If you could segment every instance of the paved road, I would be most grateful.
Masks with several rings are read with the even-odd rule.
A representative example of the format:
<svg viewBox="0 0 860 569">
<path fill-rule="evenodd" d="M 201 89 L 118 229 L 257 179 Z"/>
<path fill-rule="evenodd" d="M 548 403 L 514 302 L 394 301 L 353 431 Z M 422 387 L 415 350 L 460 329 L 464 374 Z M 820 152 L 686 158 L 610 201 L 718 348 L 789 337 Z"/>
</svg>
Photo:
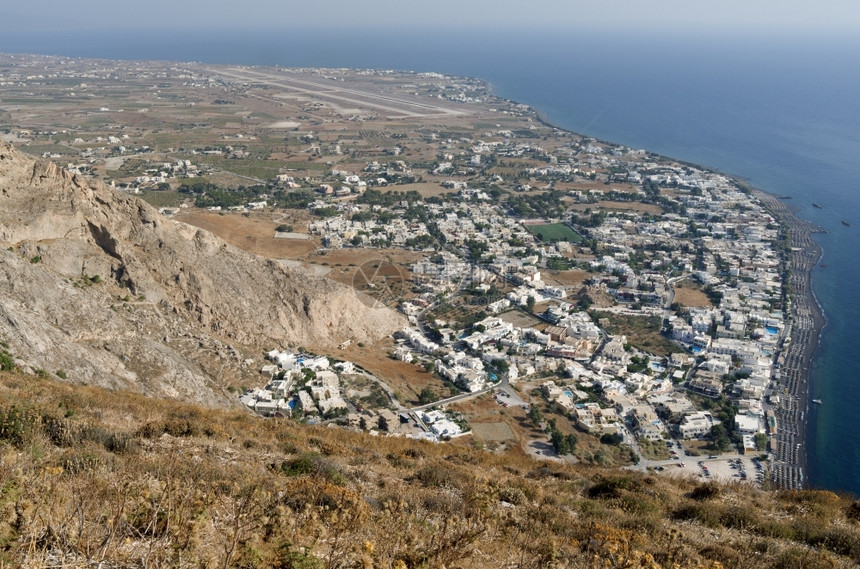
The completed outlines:
<svg viewBox="0 0 860 569">
<path fill-rule="evenodd" d="M 463 393 L 427 404 L 414 407 L 409 409 L 409 411 L 415 412 L 462 401 L 477 397 L 485 393 L 489 393 L 497 388 L 493 386 L 475 392 L 467 393 Z"/>
</svg>

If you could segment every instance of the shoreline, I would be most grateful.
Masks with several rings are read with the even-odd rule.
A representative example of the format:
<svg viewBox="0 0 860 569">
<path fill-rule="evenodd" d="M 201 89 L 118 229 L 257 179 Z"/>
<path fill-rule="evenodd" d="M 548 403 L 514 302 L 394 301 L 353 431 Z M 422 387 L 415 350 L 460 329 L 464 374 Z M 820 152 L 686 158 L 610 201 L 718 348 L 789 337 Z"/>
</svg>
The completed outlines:
<svg viewBox="0 0 860 569">
<path fill-rule="evenodd" d="M 788 346 L 784 344 L 777 357 L 782 366 L 776 369 L 772 382 L 772 393 L 779 395 L 779 402 L 772 407 L 776 421 L 776 436 L 771 438 L 774 459 L 771 471 L 771 482 L 782 488 L 799 489 L 808 488 L 808 446 L 806 425 L 809 417 L 810 393 L 809 371 L 811 361 L 819 346 L 821 331 L 826 324 L 826 318 L 811 286 L 811 272 L 822 256 L 823 250 L 812 238 L 812 234 L 824 232 L 820 227 L 798 217 L 775 195 L 750 187 L 754 194 L 780 221 L 789 230 L 791 252 L 787 260 L 787 267 L 791 272 L 788 284 L 792 287 L 791 303 L 788 307 L 791 324 Z"/>
<path fill-rule="evenodd" d="M 775 366 L 770 388 L 771 395 L 779 395 L 779 404 L 765 404 L 775 418 L 776 434 L 769 437 L 773 460 L 770 471 L 770 481 L 780 488 L 801 490 L 808 487 L 808 459 L 807 423 L 809 419 L 811 386 L 809 375 L 811 362 L 820 345 L 821 331 L 827 323 L 823 310 L 812 288 L 812 270 L 820 260 L 824 250 L 810 237 L 815 233 L 827 233 L 824 229 L 795 215 L 779 196 L 752 185 L 747 179 L 712 167 L 670 157 L 646 150 L 650 154 L 703 170 L 715 172 L 724 175 L 746 190 L 777 218 L 779 222 L 789 233 L 790 253 L 786 260 L 786 267 L 790 272 L 789 282 L 792 292 L 784 309 L 784 315 L 791 323 L 790 331 L 781 342 L 774 363 L 780 362 L 779 368 Z M 535 119 L 541 124 L 576 136 L 592 138 L 600 142 L 613 145 L 618 144 L 555 125 L 549 117 L 534 106 L 528 105 Z M 492 84 L 488 85 L 495 95 Z M 785 339 L 791 339 L 786 346 Z"/>
</svg>

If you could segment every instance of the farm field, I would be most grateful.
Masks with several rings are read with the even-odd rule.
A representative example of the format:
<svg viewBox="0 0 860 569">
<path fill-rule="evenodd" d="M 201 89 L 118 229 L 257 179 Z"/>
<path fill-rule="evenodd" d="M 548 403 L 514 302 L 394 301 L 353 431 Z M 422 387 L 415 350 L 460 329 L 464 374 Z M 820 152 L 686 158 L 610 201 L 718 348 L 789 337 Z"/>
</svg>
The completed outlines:
<svg viewBox="0 0 860 569">
<path fill-rule="evenodd" d="M 583 240 L 582 236 L 563 223 L 552 223 L 554 224 L 534 225 L 529 225 L 525 226 L 527 230 L 540 239 L 545 242 L 551 242 L 566 241 L 574 243 L 578 243 Z"/>
</svg>

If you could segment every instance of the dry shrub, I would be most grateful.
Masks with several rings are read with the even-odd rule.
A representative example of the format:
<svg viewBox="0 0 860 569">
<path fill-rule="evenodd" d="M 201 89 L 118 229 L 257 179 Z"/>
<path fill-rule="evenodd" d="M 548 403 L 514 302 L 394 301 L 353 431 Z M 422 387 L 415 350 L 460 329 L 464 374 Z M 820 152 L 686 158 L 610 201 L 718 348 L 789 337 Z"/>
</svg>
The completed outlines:
<svg viewBox="0 0 860 569">
<path fill-rule="evenodd" d="M 720 523 L 725 527 L 743 530 L 757 527 L 759 524 L 759 518 L 756 512 L 748 505 L 733 505 L 723 508 L 719 515 Z"/>
<path fill-rule="evenodd" d="M 840 497 L 832 492 L 820 490 L 809 490 L 805 491 L 787 490 L 778 493 L 778 499 L 787 506 L 786 511 L 794 515 L 813 515 L 821 519 L 823 524 L 825 520 L 833 520 L 841 508 L 843 501 Z"/>
<path fill-rule="evenodd" d="M 719 544 L 712 544 L 700 550 L 699 553 L 702 557 L 720 562 L 725 569 L 744 569 L 750 566 L 748 558 L 738 553 L 737 549 L 730 546 Z"/>
<path fill-rule="evenodd" d="M 346 483 L 346 474 L 337 464 L 330 460 L 324 458 L 317 453 L 305 453 L 296 457 L 284 461 L 275 469 L 285 476 L 290 477 L 312 476 L 322 478 L 333 484 L 342 485 Z"/>
<path fill-rule="evenodd" d="M 860 535 L 854 528 L 826 526 L 821 526 L 815 519 L 805 518 L 796 520 L 792 524 L 797 540 L 802 541 L 813 547 L 825 549 L 841 555 L 850 557 L 856 562 L 860 563 Z"/>
<path fill-rule="evenodd" d="M 686 495 L 691 499 L 698 501 L 710 500 L 719 497 L 721 493 L 721 487 L 715 483 L 711 482 L 696 487 Z"/>
<path fill-rule="evenodd" d="M 777 520 L 766 518 L 760 521 L 758 525 L 757 532 L 761 535 L 782 540 L 794 540 L 796 536 L 796 532 L 792 524 L 782 520 Z"/>
<path fill-rule="evenodd" d="M 41 427 L 45 435 L 54 446 L 68 447 L 73 445 L 81 440 L 82 433 L 80 428 L 75 428 L 70 421 L 49 413 L 43 413 L 41 419 Z"/>
<path fill-rule="evenodd" d="M 426 456 L 422 449 L 417 447 L 413 446 L 406 449 L 403 453 L 406 456 L 413 459 L 418 459 L 423 458 Z"/>
<path fill-rule="evenodd" d="M 460 497 L 450 492 L 428 492 L 423 495 L 421 504 L 424 509 L 431 513 L 445 515 L 452 515 L 456 512 L 460 511 L 462 504 Z"/>
<path fill-rule="evenodd" d="M 520 505 L 526 502 L 527 498 L 525 492 L 518 487 L 508 486 L 498 489 L 498 500 L 506 502 L 515 505 Z"/>
<path fill-rule="evenodd" d="M 852 522 L 856 523 L 860 522 L 860 501 L 854 501 L 845 508 L 845 512 L 846 518 Z"/>
<path fill-rule="evenodd" d="M 811 551 L 806 548 L 791 548 L 779 554 L 774 564 L 775 569 L 832 569 L 839 566 L 835 560 L 825 552 L 821 552 Z"/>
<path fill-rule="evenodd" d="M 720 513 L 717 508 L 715 508 L 711 505 L 706 505 L 696 502 L 686 502 L 672 512 L 671 517 L 676 520 L 683 521 L 695 521 L 711 528 L 717 528 L 721 526 Z"/>
<path fill-rule="evenodd" d="M 154 439 L 159 437 L 164 434 L 168 434 L 174 437 L 190 437 L 200 435 L 200 430 L 196 424 L 186 419 L 169 419 L 171 420 L 151 421 L 142 426 L 137 432 L 136 435 L 143 438 Z"/>
<path fill-rule="evenodd" d="M 0 373 L 0 407 L 6 415 L 16 406 L 0 447 L 0 566 L 39 566 L 300 567 L 307 569 L 373 567 L 568 569 L 574 567 L 712 567 L 717 561 L 724 567 L 852 567 L 858 564 L 860 505 L 828 493 L 769 493 L 561 464 L 540 464 L 523 455 L 485 453 L 474 449 L 363 435 L 338 429 L 305 426 L 120 393 L 37 380 L 5 380 Z M 33 409 L 26 409 L 19 403 L 33 391 Z M 735 529 L 711 532 L 704 527 Z"/>
<path fill-rule="evenodd" d="M 448 488 L 459 489 L 465 486 L 468 480 L 468 475 L 464 474 L 461 470 L 445 462 L 430 464 L 419 469 L 409 480 L 420 482 L 424 487 L 435 488 Z"/>
<path fill-rule="evenodd" d="M 832 492 L 824 490 L 809 490 L 805 491 L 791 490 L 784 490 L 777 493 L 778 498 L 783 501 L 801 504 L 817 504 L 826 506 L 835 504 L 841 501 L 838 495 Z"/>
<path fill-rule="evenodd" d="M 410 460 L 399 454 L 393 453 L 389 453 L 386 455 L 386 459 L 390 465 L 396 468 L 409 469 L 413 468 L 415 465 L 414 461 Z"/>
<path fill-rule="evenodd" d="M 36 433 L 41 421 L 39 414 L 33 409 L 14 405 L 4 408 L 0 408 L 0 442 L 5 442 L 21 450 L 33 437 Z"/>
<path fill-rule="evenodd" d="M 219 440 L 226 440 L 230 439 L 230 435 L 224 425 L 217 423 L 210 423 L 205 424 L 202 428 L 202 434 L 208 438 Z"/>
<path fill-rule="evenodd" d="M 474 466 L 480 462 L 480 455 L 475 453 L 461 452 L 457 452 L 449 455 L 446 459 L 453 464 Z"/>
<path fill-rule="evenodd" d="M 317 435 L 307 440 L 308 446 L 315 449 L 324 456 L 342 456 L 346 455 L 348 450 L 342 441 L 336 439 L 332 440 L 325 440 Z M 326 435 L 331 436 L 331 433 L 325 433 Z"/>
<path fill-rule="evenodd" d="M 616 501 L 618 508 L 627 513 L 643 515 L 644 516 L 662 513 L 662 504 L 652 496 L 645 494 L 630 492 L 622 492 L 621 496 Z"/>
<path fill-rule="evenodd" d="M 586 493 L 589 498 L 612 499 L 620 497 L 622 491 L 638 490 L 640 487 L 640 482 L 627 474 L 626 476 L 617 476 L 598 479 L 598 482 L 590 487 Z"/>
<path fill-rule="evenodd" d="M 83 448 L 69 449 L 57 459 L 57 464 L 67 474 L 72 476 L 97 470 L 103 466 L 106 462 L 105 457 L 91 449 Z"/>
<path fill-rule="evenodd" d="M 658 533 L 661 529 L 663 525 L 663 519 L 659 512 L 655 511 L 644 511 L 640 510 L 627 512 L 626 510 L 618 515 L 613 517 L 618 528 L 633 530 L 639 535 L 653 535 Z"/>
<path fill-rule="evenodd" d="M 653 556 L 638 548 L 634 540 L 634 532 L 593 522 L 586 526 L 585 536 L 580 540 L 581 551 L 600 560 L 600 567 L 656 567 Z"/>
<path fill-rule="evenodd" d="M 518 477 L 522 475 L 522 471 L 518 468 L 517 468 L 513 466 L 507 465 L 503 468 L 506 473 L 508 473 Z"/>
</svg>

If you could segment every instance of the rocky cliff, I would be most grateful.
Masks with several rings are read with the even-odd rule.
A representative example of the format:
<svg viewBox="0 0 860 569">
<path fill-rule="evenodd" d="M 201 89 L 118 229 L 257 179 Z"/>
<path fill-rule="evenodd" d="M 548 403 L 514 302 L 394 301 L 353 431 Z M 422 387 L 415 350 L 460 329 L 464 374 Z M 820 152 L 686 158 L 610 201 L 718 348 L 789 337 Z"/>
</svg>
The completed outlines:
<svg viewBox="0 0 860 569">
<path fill-rule="evenodd" d="M 0 337 L 25 367 L 50 373 L 61 371 L 71 380 L 208 402 L 225 399 L 225 387 L 251 377 L 262 349 L 290 345 L 323 350 L 347 339 L 374 340 L 402 326 L 400 316 L 385 308 L 372 308 L 349 287 L 289 269 L 277 262 L 249 255 L 203 230 L 164 218 L 144 202 L 96 182 L 58 169 L 54 164 L 30 158 L 0 142 Z"/>
</svg>

